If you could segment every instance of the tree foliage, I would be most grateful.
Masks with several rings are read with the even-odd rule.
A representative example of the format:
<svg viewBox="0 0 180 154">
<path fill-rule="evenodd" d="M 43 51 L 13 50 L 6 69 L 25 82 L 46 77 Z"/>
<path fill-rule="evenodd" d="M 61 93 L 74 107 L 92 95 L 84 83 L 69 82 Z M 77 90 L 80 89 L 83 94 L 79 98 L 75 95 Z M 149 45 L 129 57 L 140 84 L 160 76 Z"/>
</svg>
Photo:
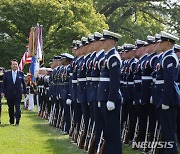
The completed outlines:
<svg viewBox="0 0 180 154">
<path fill-rule="evenodd" d="M 157 0 L 94 0 L 94 5 L 98 12 L 102 13 L 106 16 L 107 20 L 107 22 L 111 30 L 121 33 L 123 36 L 123 38 L 120 43 L 121 44 L 124 42 L 129 42 L 133 43 L 137 38 L 140 39 L 146 39 L 147 34 L 148 35 L 155 35 L 153 34 L 158 33 L 162 30 L 178 31 L 179 28 L 177 20 L 179 19 L 178 15 L 180 7 L 178 4 L 180 0 L 175 0 L 173 4 L 169 1 Z"/>
<path fill-rule="evenodd" d="M 8 61 L 13 58 L 20 60 L 22 56 L 26 49 L 26 45 L 28 44 L 28 39 L 30 28 L 38 23 L 43 25 L 43 39 L 44 51 L 46 60 L 50 58 L 55 54 L 59 54 L 62 52 L 69 52 L 71 43 L 73 39 L 77 39 L 90 33 L 97 31 L 102 31 L 102 29 L 108 29 L 108 26 L 105 22 L 105 17 L 99 13 L 97 13 L 93 6 L 93 1 L 85 0 L 22 0 L 15 0 L 17 1 L 9 0 L 0 1 L 0 38 L 0 52 L 2 56 L 0 63 L 0 66 L 8 66 Z"/>
</svg>

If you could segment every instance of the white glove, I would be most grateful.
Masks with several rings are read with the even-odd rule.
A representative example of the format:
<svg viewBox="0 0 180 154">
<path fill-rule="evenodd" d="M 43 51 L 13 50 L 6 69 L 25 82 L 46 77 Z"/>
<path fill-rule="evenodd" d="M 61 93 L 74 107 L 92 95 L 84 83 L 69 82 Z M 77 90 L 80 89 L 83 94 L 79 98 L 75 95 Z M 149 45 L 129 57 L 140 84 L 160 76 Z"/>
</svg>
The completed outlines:
<svg viewBox="0 0 180 154">
<path fill-rule="evenodd" d="M 79 100 L 77 98 L 77 103 L 79 103 Z"/>
<path fill-rule="evenodd" d="M 51 101 L 51 97 L 49 97 L 49 101 Z"/>
<path fill-rule="evenodd" d="M 135 105 L 135 101 L 133 101 L 133 105 Z"/>
<path fill-rule="evenodd" d="M 101 107 L 101 103 L 99 101 L 98 103 L 98 107 L 100 108 Z"/>
<path fill-rule="evenodd" d="M 162 104 L 162 110 L 166 110 L 170 108 L 168 107 L 170 106 Z"/>
<path fill-rule="evenodd" d="M 106 105 L 108 110 L 111 111 L 115 109 L 115 103 L 110 101 L 108 101 Z"/>
<path fill-rule="evenodd" d="M 67 105 L 71 105 L 72 101 L 71 99 L 67 99 L 66 102 Z"/>
<path fill-rule="evenodd" d="M 153 104 L 153 100 L 151 95 L 150 99 L 150 103 Z"/>
<path fill-rule="evenodd" d="M 61 95 L 59 93 L 59 98 L 61 98 Z"/>
<path fill-rule="evenodd" d="M 59 100 L 59 98 L 60 97 L 56 96 L 56 99 Z"/>
</svg>

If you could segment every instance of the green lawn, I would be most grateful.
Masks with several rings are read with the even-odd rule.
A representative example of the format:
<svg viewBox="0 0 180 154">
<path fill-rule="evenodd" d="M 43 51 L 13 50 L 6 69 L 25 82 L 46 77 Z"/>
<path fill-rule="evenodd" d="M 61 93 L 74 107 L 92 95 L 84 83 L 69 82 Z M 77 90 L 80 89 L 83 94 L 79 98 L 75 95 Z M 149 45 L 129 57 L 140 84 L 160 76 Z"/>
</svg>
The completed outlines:
<svg viewBox="0 0 180 154">
<path fill-rule="evenodd" d="M 39 117 L 38 117 L 36 112 L 24 110 L 22 108 L 22 116 L 20 124 L 20 126 L 14 126 L 9 124 L 8 110 L 7 106 L 4 101 L 3 104 L 2 123 L 0 126 L 0 153 L 4 154 L 17 154 L 43 154 L 47 153 L 62 154 L 80 154 L 87 153 L 82 150 L 78 149 L 78 147 L 70 142 L 70 140 L 67 135 L 62 135 L 60 131 L 48 125 L 47 121 Z M 131 148 L 126 145 L 123 145 L 123 154 L 141 154 L 139 153 L 141 152 L 132 150 Z"/>
</svg>

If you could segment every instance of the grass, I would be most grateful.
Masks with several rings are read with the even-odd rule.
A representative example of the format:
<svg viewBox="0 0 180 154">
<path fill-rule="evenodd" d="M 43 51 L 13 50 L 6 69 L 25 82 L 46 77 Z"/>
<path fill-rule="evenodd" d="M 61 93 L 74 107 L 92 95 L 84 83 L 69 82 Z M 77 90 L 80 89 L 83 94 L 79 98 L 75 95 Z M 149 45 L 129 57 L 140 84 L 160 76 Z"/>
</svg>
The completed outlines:
<svg viewBox="0 0 180 154">
<path fill-rule="evenodd" d="M 20 124 L 20 126 L 14 126 L 9 124 L 8 109 L 7 105 L 5 104 L 5 100 L 3 100 L 2 122 L 0 126 L 0 153 L 4 154 L 44 154 L 48 153 L 59 154 L 82 154 L 87 153 L 83 151 L 85 150 L 80 150 L 77 146 L 71 143 L 69 138 L 68 135 L 62 135 L 60 131 L 56 129 L 49 125 L 47 121 L 39 117 L 38 117 L 36 112 L 24 110 L 22 108 L 22 116 Z M 133 150 L 129 147 L 127 145 L 123 145 L 123 154 L 140 154 L 140 152 L 138 151 Z M 23 107 L 22 105 L 21 108 Z"/>
</svg>

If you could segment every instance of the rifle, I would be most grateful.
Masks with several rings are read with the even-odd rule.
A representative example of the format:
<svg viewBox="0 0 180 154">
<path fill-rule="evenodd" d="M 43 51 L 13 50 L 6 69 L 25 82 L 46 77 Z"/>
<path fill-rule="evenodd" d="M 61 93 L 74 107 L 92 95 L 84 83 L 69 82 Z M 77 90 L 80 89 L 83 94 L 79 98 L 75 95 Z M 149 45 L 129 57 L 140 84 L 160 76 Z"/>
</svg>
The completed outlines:
<svg viewBox="0 0 180 154">
<path fill-rule="evenodd" d="M 139 125 L 139 120 L 137 116 L 137 120 L 135 128 L 134 136 L 132 145 L 132 149 L 136 149 L 138 148 L 134 146 L 135 141 L 137 144 L 138 140 L 138 135 L 139 127 L 138 123 Z"/>
<path fill-rule="evenodd" d="M 64 131 L 65 130 L 64 127 L 65 127 L 64 120 L 64 108 L 62 112 L 59 128 L 62 130 L 60 131 Z"/>
<path fill-rule="evenodd" d="M 85 139 L 84 148 L 87 152 L 88 148 L 89 142 L 91 134 L 91 129 L 92 131 L 91 126 L 91 117 L 89 120 L 87 132 L 86 138 Z"/>
<path fill-rule="evenodd" d="M 70 106 L 70 112 L 71 122 L 71 126 L 69 132 L 69 137 L 72 138 L 75 127 L 74 118 L 74 113 L 72 113 L 71 104 Z"/>
<path fill-rule="evenodd" d="M 145 143 L 148 142 L 148 137 L 149 139 L 148 135 L 149 137 L 148 129 L 149 131 L 149 116 L 148 116 L 146 129 L 145 142 Z M 143 151 L 146 152 L 148 151 L 148 149 L 145 145 Z"/>
<path fill-rule="evenodd" d="M 55 104 L 52 106 L 51 104 L 51 108 L 49 120 L 49 124 L 52 125 L 52 119 L 55 108 Z"/>
<path fill-rule="evenodd" d="M 77 143 L 79 133 L 78 135 L 77 126 L 76 124 L 72 137 L 72 141 L 74 141 L 74 143 Z"/>
<path fill-rule="evenodd" d="M 56 128 L 58 128 L 60 123 L 61 110 L 61 106 L 59 109 L 57 120 L 56 124 Z"/>
<path fill-rule="evenodd" d="M 105 145 L 105 140 L 103 138 L 103 132 L 102 130 L 100 140 L 98 145 L 97 154 L 104 154 L 105 152 L 104 153 Z"/>
<path fill-rule="evenodd" d="M 80 145 L 81 137 L 84 131 L 83 126 L 84 128 L 84 119 L 82 115 L 81 122 L 79 132 L 78 131 L 77 143 L 78 147 Z"/>
<path fill-rule="evenodd" d="M 158 119 L 156 122 L 155 133 L 154 134 L 153 143 L 156 141 L 158 141 L 160 137 L 161 127 L 158 129 Z M 154 147 L 151 149 L 152 154 L 154 154 L 159 152 L 160 153 L 160 151 L 158 151 L 158 149 Z"/>
<path fill-rule="evenodd" d="M 95 152 L 95 121 L 93 124 L 91 135 L 89 142 L 88 150 L 88 154 L 94 154 Z"/>
<path fill-rule="evenodd" d="M 124 134 L 123 139 L 124 144 L 128 144 L 129 142 L 129 137 L 130 133 L 129 128 L 129 114 L 128 116 L 125 128 L 125 130 Z"/>
</svg>

